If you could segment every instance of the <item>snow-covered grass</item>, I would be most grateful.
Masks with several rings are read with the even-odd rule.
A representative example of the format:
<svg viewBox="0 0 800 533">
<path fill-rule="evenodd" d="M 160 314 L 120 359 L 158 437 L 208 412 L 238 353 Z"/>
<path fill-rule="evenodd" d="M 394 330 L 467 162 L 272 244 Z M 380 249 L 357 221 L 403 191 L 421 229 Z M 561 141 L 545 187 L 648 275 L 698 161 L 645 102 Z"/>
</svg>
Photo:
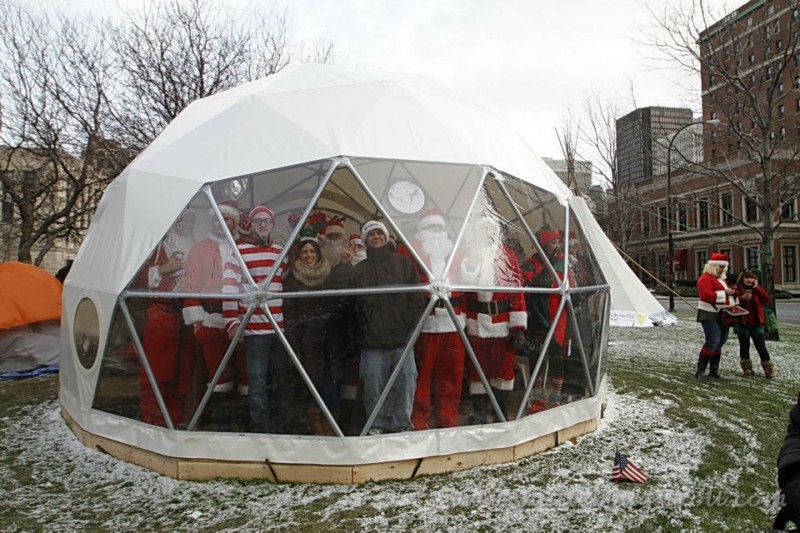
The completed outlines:
<svg viewBox="0 0 800 533">
<path fill-rule="evenodd" d="M 723 381 L 695 383 L 692 370 L 702 335 L 699 325 L 687 319 L 672 328 L 613 329 L 611 333 L 608 407 L 598 432 L 520 462 L 403 482 L 386 482 L 355 486 L 276 485 L 265 482 L 214 481 L 198 482 L 176 481 L 81 446 L 60 417 L 56 399 L 56 378 L 42 378 L 0 385 L 0 531 L 150 530 L 433 531 L 742 531 L 769 525 L 776 510 L 775 459 L 786 428 L 787 412 L 796 398 L 800 361 L 800 329 L 782 329 L 782 341 L 768 343 L 779 374 L 777 380 L 739 378 L 738 344 L 734 338 L 726 349 L 722 367 Z M 611 483 L 607 478 L 618 447 L 652 477 L 646 485 Z"/>
</svg>

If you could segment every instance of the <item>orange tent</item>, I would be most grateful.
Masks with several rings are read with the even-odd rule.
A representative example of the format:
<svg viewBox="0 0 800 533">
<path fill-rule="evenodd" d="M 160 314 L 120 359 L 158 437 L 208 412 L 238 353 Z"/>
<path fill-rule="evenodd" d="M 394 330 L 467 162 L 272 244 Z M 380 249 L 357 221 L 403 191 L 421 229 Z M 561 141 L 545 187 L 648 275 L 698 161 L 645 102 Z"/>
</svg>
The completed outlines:
<svg viewBox="0 0 800 533">
<path fill-rule="evenodd" d="M 11 261 L 0 264 L 0 330 L 13 328 L 37 322 L 49 320 L 60 320 L 61 314 L 61 307 L 62 285 L 52 274 L 38 267 L 16 261 Z"/>
</svg>

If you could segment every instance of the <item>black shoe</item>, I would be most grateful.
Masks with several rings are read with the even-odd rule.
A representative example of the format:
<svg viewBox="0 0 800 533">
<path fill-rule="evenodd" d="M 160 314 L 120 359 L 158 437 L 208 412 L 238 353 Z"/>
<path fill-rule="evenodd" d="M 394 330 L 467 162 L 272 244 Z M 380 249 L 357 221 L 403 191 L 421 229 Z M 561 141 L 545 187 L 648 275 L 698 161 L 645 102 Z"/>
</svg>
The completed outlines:
<svg viewBox="0 0 800 533">
<path fill-rule="evenodd" d="M 709 373 L 708 377 L 711 378 L 717 379 L 721 379 L 721 377 L 717 370 L 716 369 L 712 369 Z"/>
</svg>

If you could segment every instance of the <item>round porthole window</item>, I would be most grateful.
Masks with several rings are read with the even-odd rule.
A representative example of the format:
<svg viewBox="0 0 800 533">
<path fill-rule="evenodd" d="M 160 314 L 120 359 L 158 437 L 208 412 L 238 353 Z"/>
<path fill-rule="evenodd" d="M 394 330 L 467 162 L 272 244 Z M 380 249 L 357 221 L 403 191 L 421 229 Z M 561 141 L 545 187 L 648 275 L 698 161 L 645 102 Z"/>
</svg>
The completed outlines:
<svg viewBox="0 0 800 533">
<path fill-rule="evenodd" d="M 91 368 L 95 361 L 98 353 L 100 328 L 98 316 L 96 308 L 92 300 L 88 298 L 84 298 L 79 303 L 76 310 L 74 320 L 74 347 L 80 362 L 86 369 Z"/>
</svg>

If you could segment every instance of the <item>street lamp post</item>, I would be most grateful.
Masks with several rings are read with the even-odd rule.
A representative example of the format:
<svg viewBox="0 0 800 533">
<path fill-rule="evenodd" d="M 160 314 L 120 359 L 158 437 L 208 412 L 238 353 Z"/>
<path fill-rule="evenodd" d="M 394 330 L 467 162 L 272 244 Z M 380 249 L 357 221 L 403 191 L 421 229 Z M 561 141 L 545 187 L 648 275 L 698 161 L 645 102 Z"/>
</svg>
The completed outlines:
<svg viewBox="0 0 800 533">
<path fill-rule="evenodd" d="M 675 283 L 674 247 L 673 226 L 672 193 L 671 166 L 671 151 L 675 140 L 684 129 L 697 124 L 707 124 L 716 126 L 720 123 L 719 119 L 704 120 L 694 121 L 683 126 L 677 130 L 670 140 L 666 156 L 667 160 L 667 218 L 668 240 L 668 252 L 667 256 L 669 279 L 668 277 L 669 293 L 669 312 L 674 313 L 675 309 L 674 289 Z"/>
</svg>

